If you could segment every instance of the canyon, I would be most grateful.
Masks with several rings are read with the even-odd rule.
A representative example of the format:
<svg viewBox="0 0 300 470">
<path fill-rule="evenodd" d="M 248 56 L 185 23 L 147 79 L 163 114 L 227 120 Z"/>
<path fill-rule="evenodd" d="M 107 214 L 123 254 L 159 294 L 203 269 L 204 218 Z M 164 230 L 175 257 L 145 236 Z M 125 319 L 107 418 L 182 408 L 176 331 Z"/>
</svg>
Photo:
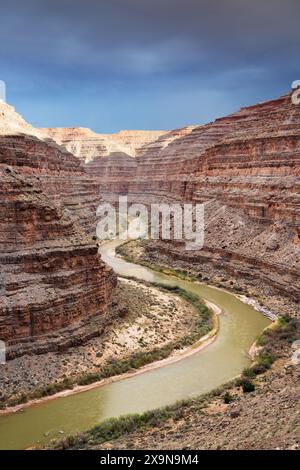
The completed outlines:
<svg viewBox="0 0 300 470">
<path fill-rule="evenodd" d="M 113 134 L 98 134 L 86 128 L 35 129 L 5 103 L 0 103 L 0 164 L 7 194 L 12 194 L 11 202 L 2 191 L 3 220 L 1 254 L 9 269 L 11 280 L 2 291 L 3 306 L 0 336 L 5 340 L 13 335 L 16 344 L 21 337 L 29 338 L 73 324 L 75 319 L 96 314 L 99 300 L 99 314 L 107 309 L 108 293 L 116 282 L 113 273 L 98 258 L 96 246 L 91 237 L 95 232 L 97 206 L 102 200 L 116 203 L 119 195 L 127 195 L 130 201 L 148 205 L 154 202 L 186 202 L 205 204 L 205 244 L 202 250 L 186 251 L 184 242 L 157 240 L 145 242 L 143 257 L 150 262 L 172 266 L 208 280 L 218 276 L 242 280 L 249 285 L 279 299 L 278 309 L 285 305 L 285 298 L 296 304 L 299 299 L 300 287 L 299 271 L 300 263 L 300 109 L 292 103 L 291 94 L 246 108 L 206 125 L 189 126 L 171 131 L 123 131 Z M 26 282 L 40 286 L 45 282 L 52 287 L 59 278 L 66 291 L 61 293 L 67 303 L 68 289 L 82 290 L 81 297 L 73 302 L 74 313 L 57 313 L 51 320 L 51 314 L 37 315 L 39 325 L 33 320 L 28 297 L 17 315 L 14 309 L 14 294 L 18 298 L 26 288 Z M 29 202 L 28 221 L 22 206 L 22 190 L 15 194 L 16 180 L 28 198 L 40 194 L 44 199 L 41 206 L 49 205 L 49 214 L 43 214 L 35 199 Z M 88 278 L 87 272 L 93 272 L 94 298 L 90 297 L 90 309 L 84 304 L 82 272 Z M 13 274 L 23 269 L 29 279 L 25 279 L 12 281 Z M 84 263 L 80 250 L 86 250 L 95 261 Z M 65 261 L 56 264 L 57 251 L 63 249 Z M 45 267 L 34 259 L 45 255 Z M 19 244 L 20 250 L 18 256 L 10 254 Z M 14 243 L 8 243 L 9 233 L 13 234 Z M 18 268 L 12 268 L 12 258 L 16 259 Z M 31 265 L 25 258 L 32 257 Z M 101 286 L 100 293 L 94 286 Z"/>
<path fill-rule="evenodd" d="M 186 252 L 184 243 L 172 241 L 149 241 L 145 247 L 145 257 L 159 264 L 163 262 L 189 271 L 208 280 L 216 275 L 233 277 L 260 289 L 262 285 L 267 297 L 269 293 L 298 301 L 300 292 L 299 268 L 300 262 L 300 107 L 293 104 L 291 93 L 282 97 L 243 108 L 232 114 L 205 125 L 184 127 L 164 134 L 137 149 L 134 159 L 130 153 L 115 151 L 108 156 L 96 150 L 95 143 L 87 138 L 85 148 L 78 157 L 86 162 L 86 171 L 97 183 L 99 193 L 104 200 L 116 204 L 119 195 L 127 195 L 129 201 L 147 204 L 162 202 L 177 202 L 202 203 L 205 207 L 205 244 L 203 250 Z M 69 148 L 76 144 L 76 138 L 71 142 L 68 128 L 62 138 L 63 130 L 59 130 L 59 140 L 52 131 L 51 136 L 59 142 L 68 141 Z M 94 155 L 93 160 L 86 155 Z"/>
<path fill-rule="evenodd" d="M 7 397 L 23 404 L 22 392 L 34 398 L 40 382 L 46 395 L 52 391 L 88 384 L 139 368 L 143 360 L 160 356 L 153 346 L 160 339 L 166 359 L 170 347 L 169 322 L 172 317 L 172 331 L 183 335 L 180 345 L 185 344 L 187 334 L 194 334 L 196 317 L 192 306 L 182 303 L 174 290 L 174 274 L 177 283 L 201 293 L 200 297 L 226 299 L 221 325 L 225 325 L 229 314 L 234 314 L 240 323 L 227 347 L 240 349 L 238 341 L 245 341 L 245 351 L 252 343 L 250 322 L 256 336 L 270 322 L 245 304 L 252 300 L 260 312 L 270 310 L 277 316 L 284 316 L 283 327 L 265 333 L 266 349 L 280 365 L 254 383 L 260 391 L 244 398 L 240 389 L 229 388 L 236 403 L 225 407 L 221 395 L 209 397 L 208 426 L 221 426 L 215 437 L 223 449 L 229 445 L 222 437 L 222 418 L 232 423 L 231 417 L 247 416 L 253 424 L 270 404 L 270 432 L 276 428 L 277 419 L 287 420 L 294 433 L 278 437 L 278 445 L 288 449 L 295 444 L 293 408 L 295 402 L 297 370 L 288 363 L 292 341 L 298 338 L 299 326 L 297 322 L 300 290 L 300 108 L 292 103 L 291 93 L 282 97 L 248 107 L 204 125 L 193 125 L 169 131 L 122 131 L 112 134 L 99 134 L 87 128 L 33 128 L 7 103 L 0 102 L 0 339 L 5 342 L 8 362 L 1 371 L 1 378 L 5 383 L 0 398 L 4 404 Z M 117 282 L 117 276 L 107 262 L 122 276 L 118 257 L 111 258 L 109 246 L 99 248 L 95 234 L 97 205 L 104 201 L 116 205 L 120 195 L 126 195 L 132 203 L 182 203 L 205 204 L 205 241 L 202 250 L 185 250 L 186 242 L 159 239 L 130 242 L 120 247 L 119 253 L 131 261 L 154 268 L 159 272 L 146 270 L 146 278 Z M 181 446 L 192 444 L 196 448 L 214 447 L 213 437 L 197 415 L 191 403 L 178 408 L 188 438 L 180 437 Z M 157 447 L 175 448 L 178 443 L 157 430 L 159 419 L 151 432 L 148 428 L 143 440 L 140 435 L 120 436 L 119 448 L 151 446 L 158 435 Z M 237 448 L 272 446 L 264 432 L 258 429 L 252 443 L 241 420 L 237 420 L 242 437 L 234 443 Z M 244 354 L 227 378 L 235 376 L 248 361 Z M 248 412 L 249 404 L 260 404 L 258 414 Z M 171 415 L 168 424 L 175 434 L 178 430 Z M 291 413 L 282 405 L 281 396 L 291 404 Z M 167 280 L 171 292 L 159 291 Z M 280 397 L 270 389 L 271 380 L 275 383 Z M 242 332 L 243 315 L 250 323 Z M 224 344 L 220 334 L 213 347 Z M 17 372 L 20 379 L 17 388 L 13 383 Z M 94 441 L 91 445 L 99 449 L 103 442 Z M 128 275 L 134 272 L 123 260 Z M 86 447 L 80 436 L 78 446 Z M 34 376 L 27 373 L 33 364 Z M 200 427 L 204 437 L 197 438 Z M 272 334 L 276 340 L 276 352 L 272 340 Z M 218 365 L 219 357 L 216 348 L 215 359 Z M 34 362 L 38 354 L 41 362 Z M 266 392 L 266 401 L 260 395 Z"/>
<path fill-rule="evenodd" d="M 52 139 L 69 151 L 85 163 L 89 163 L 98 157 L 107 157 L 111 154 L 118 153 L 124 153 L 132 157 L 136 157 L 144 146 L 156 140 L 167 131 L 158 131 L 124 130 L 111 134 L 100 134 L 95 132 L 88 128 L 79 128 L 42 128 L 37 131 L 43 135 Z"/>
</svg>

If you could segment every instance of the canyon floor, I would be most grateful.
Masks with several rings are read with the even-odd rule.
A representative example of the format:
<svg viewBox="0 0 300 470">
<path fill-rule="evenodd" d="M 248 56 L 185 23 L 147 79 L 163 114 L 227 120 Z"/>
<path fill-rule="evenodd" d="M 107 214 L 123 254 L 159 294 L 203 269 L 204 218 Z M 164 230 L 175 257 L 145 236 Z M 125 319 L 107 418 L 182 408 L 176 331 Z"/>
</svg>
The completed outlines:
<svg viewBox="0 0 300 470">
<path fill-rule="evenodd" d="M 2 404 L 6 403 L 6 397 L 9 397 L 9 403 L 17 402 L 22 396 L 31 394 L 38 390 L 62 381 L 67 378 L 72 379 L 76 383 L 80 377 L 101 370 L 117 361 L 125 360 L 135 354 L 150 352 L 155 348 L 159 350 L 175 342 L 179 342 L 190 335 L 195 330 L 198 314 L 193 306 L 185 300 L 171 293 L 130 280 L 119 280 L 119 284 L 113 296 L 109 314 L 112 321 L 101 336 L 92 339 L 83 345 L 66 350 L 59 353 L 50 352 L 42 355 L 25 355 L 10 361 L 0 369 L 1 379 Z"/>
</svg>

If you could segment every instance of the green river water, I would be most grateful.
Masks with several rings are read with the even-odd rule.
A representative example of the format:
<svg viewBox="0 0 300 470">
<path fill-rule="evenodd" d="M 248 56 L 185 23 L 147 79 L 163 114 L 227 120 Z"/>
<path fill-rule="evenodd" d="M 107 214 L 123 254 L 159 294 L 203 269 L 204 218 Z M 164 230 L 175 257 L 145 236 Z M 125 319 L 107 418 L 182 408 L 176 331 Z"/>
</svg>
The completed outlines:
<svg viewBox="0 0 300 470">
<path fill-rule="evenodd" d="M 179 286 L 208 300 L 222 308 L 223 312 L 220 316 L 220 330 L 215 341 L 203 350 L 174 363 L 86 391 L 65 397 L 56 398 L 40 404 L 33 405 L 20 412 L 0 416 L 0 449 L 24 449 L 39 442 L 44 443 L 55 437 L 60 436 L 61 432 L 70 433 L 86 430 L 107 418 L 125 414 L 141 412 L 173 403 L 177 401 L 207 392 L 233 378 L 241 372 L 243 368 L 249 364 L 247 353 L 251 345 L 262 331 L 271 321 L 267 318 L 229 293 L 198 283 L 177 279 L 125 261 L 115 256 L 115 247 L 121 242 L 113 241 L 104 244 L 101 248 L 102 257 L 118 274 L 134 276 L 141 279 Z"/>
</svg>

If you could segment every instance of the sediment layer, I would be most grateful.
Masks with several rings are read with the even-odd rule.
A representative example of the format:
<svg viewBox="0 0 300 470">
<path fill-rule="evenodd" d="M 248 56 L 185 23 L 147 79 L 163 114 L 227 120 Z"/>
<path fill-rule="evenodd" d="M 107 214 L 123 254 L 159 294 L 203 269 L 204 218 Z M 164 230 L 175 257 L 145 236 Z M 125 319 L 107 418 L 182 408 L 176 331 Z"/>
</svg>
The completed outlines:
<svg viewBox="0 0 300 470">
<path fill-rule="evenodd" d="M 109 134 L 100 134 L 92 131 L 91 129 L 78 127 L 80 128 L 44 128 L 39 130 L 45 137 L 49 137 L 79 158 L 83 162 L 88 163 L 99 157 L 107 157 L 112 154 L 117 153 L 124 153 L 134 158 L 140 152 L 142 147 L 158 139 L 161 135 L 165 134 L 165 131 L 152 131 L 130 130 L 123 130 L 117 133 Z"/>
<path fill-rule="evenodd" d="M 0 261 L 1 268 L 0 301 L 0 339 L 5 342 L 8 358 L 32 352 L 40 353 L 65 348 L 92 336 L 105 325 L 110 296 L 117 280 L 111 270 L 102 262 L 96 245 L 89 234 L 95 231 L 98 200 L 97 186 L 92 178 L 88 176 L 78 159 L 51 141 L 44 139 L 8 105 L 1 103 L 0 110 Z M 92 319 L 96 327 L 91 328 Z"/>
<path fill-rule="evenodd" d="M 0 339 L 6 343 L 9 356 L 12 357 L 30 349 L 30 343 L 55 332 L 63 333 L 62 329 L 80 326 L 80 321 L 87 321 L 91 318 L 105 316 L 109 300 L 109 295 L 115 283 L 110 269 L 103 263 L 98 255 L 96 246 L 90 242 L 85 233 L 76 226 L 66 212 L 60 210 L 40 191 L 8 167 L 0 169 L 0 208 L 1 212 L 0 235 L 1 290 L 0 295 Z M 47 350 L 51 349 L 51 344 L 63 342 L 63 338 L 54 335 L 47 338 Z M 33 347 L 39 352 L 44 351 L 45 345 L 39 351 L 38 346 Z"/>
</svg>

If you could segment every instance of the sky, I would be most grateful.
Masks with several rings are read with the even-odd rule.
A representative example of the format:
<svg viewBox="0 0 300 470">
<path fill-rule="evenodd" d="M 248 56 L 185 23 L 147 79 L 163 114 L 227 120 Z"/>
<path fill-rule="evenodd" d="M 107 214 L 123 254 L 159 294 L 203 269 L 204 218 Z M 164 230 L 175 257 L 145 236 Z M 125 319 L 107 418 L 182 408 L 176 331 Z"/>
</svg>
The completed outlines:
<svg viewBox="0 0 300 470">
<path fill-rule="evenodd" d="M 113 132 L 123 129 L 171 129 L 191 124 L 201 124 L 234 111 L 240 107 L 282 95 L 290 89 L 292 81 L 300 79 L 300 0 L 76 0 L 11 0 L 0 3 L 0 80 L 6 81 L 7 99 L 34 127 L 89 127 L 98 132 Z"/>
</svg>

